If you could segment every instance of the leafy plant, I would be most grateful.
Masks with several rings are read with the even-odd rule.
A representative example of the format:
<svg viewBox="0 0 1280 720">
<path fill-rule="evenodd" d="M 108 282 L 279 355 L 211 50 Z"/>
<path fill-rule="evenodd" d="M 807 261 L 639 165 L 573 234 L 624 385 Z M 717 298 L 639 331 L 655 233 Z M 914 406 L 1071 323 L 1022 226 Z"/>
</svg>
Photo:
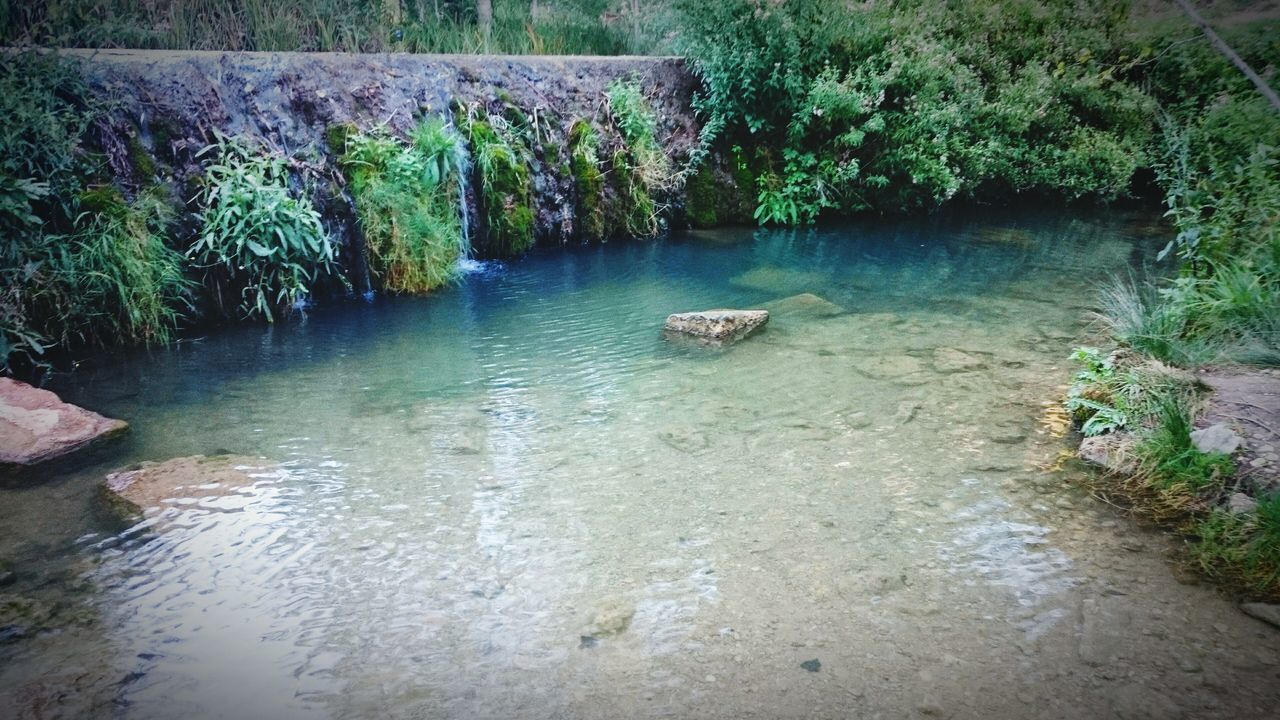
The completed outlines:
<svg viewBox="0 0 1280 720">
<path fill-rule="evenodd" d="M 370 268 L 382 289 L 392 292 L 427 292 L 449 282 L 455 275 L 457 261 L 464 251 L 457 198 L 467 167 L 460 136 L 436 117 L 422 121 L 412 133 L 411 143 L 406 146 L 384 132 L 349 137 L 341 161 L 348 176 L 365 239 Z"/>
<path fill-rule="evenodd" d="M 200 156 L 214 156 L 214 161 L 207 166 L 203 186 L 194 200 L 201 208 L 201 231 L 187 253 L 206 273 L 206 281 L 214 288 L 216 305 L 225 313 L 232 309 L 243 318 L 261 317 L 270 322 L 304 298 L 316 277 L 331 272 L 335 250 L 311 201 L 290 189 L 287 159 L 257 151 L 238 141 L 224 137 L 201 151 Z"/>
</svg>

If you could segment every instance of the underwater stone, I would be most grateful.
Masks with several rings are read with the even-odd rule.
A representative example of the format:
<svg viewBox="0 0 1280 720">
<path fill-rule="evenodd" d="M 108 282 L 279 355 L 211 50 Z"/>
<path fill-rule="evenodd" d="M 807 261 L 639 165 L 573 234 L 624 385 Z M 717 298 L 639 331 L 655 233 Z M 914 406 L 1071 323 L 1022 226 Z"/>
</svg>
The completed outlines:
<svg viewBox="0 0 1280 720">
<path fill-rule="evenodd" d="M 1280 605 L 1254 602 L 1252 603 L 1244 603 L 1240 605 L 1241 610 L 1246 614 L 1259 620 L 1274 626 L 1280 629 Z"/>
<path fill-rule="evenodd" d="M 9 378 L 0 378 L 0 468 L 11 469 L 27 467 L 68 455 L 85 448 L 100 440 L 118 435 L 128 428 L 128 424 L 64 402 L 55 394 Z"/>
<path fill-rule="evenodd" d="M 718 342 L 729 342 L 744 337 L 767 322 L 770 314 L 764 310 L 713 309 L 707 311 L 672 314 L 666 320 L 664 328 L 668 332 L 690 335 Z"/>
<path fill-rule="evenodd" d="M 845 313 L 845 309 L 813 293 L 801 293 L 767 303 L 765 307 L 771 314 L 816 317 L 831 317 Z"/>
<path fill-rule="evenodd" d="M 132 516 L 163 507 L 169 501 L 229 495 L 244 487 L 253 485 L 261 474 L 268 469 L 263 461 L 255 458 L 227 455 L 204 456 L 198 455 L 173 459 L 162 462 L 146 462 L 106 476 L 103 486 L 112 505 L 123 515 Z"/>
</svg>

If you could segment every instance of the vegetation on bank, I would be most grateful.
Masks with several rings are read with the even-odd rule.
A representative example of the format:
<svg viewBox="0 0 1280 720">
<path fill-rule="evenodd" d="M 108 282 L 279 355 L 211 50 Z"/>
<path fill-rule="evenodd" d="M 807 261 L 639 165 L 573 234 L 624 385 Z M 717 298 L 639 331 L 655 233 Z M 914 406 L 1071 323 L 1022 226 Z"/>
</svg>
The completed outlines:
<svg viewBox="0 0 1280 720">
<path fill-rule="evenodd" d="M 448 283 L 454 276 L 456 263 L 466 250 L 458 201 L 469 168 L 461 137 L 437 117 L 421 121 L 407 145 L 384 132 L 346 134 L 339 152 L 340 162 L 348 178 L 364 239 L 368 264 L 379 288 L 388 292 L 415 293 L 427 292 Z"/>
</svg>

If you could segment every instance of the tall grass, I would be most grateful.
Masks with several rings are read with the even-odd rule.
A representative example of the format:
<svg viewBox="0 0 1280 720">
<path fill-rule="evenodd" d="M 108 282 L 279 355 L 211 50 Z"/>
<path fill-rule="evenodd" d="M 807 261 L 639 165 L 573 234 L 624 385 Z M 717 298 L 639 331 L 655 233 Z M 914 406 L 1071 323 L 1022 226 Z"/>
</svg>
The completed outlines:
<svg viewBox="0 0 1280 720">
<path fill-rule="evenodd" d="M 457 198 L 462 186 L 465 161 L 461 137 L 438 118 L 428 118 L 417 127 L 407 145 L 383 132 L 348 137 L 341 161 L 348 177 L 364 237 L 370 268 L 380 288 L 390 292 L 420 293 L 430 291 L 450 281 L 456 274 L 456 263 L 464 248 Z"/>
<path fill-rule="evenodd" d="M 1280 493 L 1273 493 L 1259 498 L 1255 512 L 1239 514 L 1219 509 L 1214 511 L 1194 525 L 1194 533 L 1199 540 L 1191 548 L 1192 554 L 1202 570 L 1208 575 L 1243 584 L 1251 593 L 1273 600 L 1280 600 Z"/>
<path fill-rule="evenodd" d="M 311 0 L 305 3 L 286 0 L 49 0 L 43 2 L 0 0 L 0 38 L 5 44 L 198 50 L 225 50 L 553 54 L 590 54 L 613 55 L 647 50 L 659 40 L 653 26 L 662 19 L 651 12 L 642 13 L 641 24 L 622 24 L 612 19 L 607 0 L 567 0 L 542 4 L 535 16 L 528 0 L 495 0 L 493 25 L 487 36 L 477 24 L 473 4 L 451 0 Z"/>
</svg>

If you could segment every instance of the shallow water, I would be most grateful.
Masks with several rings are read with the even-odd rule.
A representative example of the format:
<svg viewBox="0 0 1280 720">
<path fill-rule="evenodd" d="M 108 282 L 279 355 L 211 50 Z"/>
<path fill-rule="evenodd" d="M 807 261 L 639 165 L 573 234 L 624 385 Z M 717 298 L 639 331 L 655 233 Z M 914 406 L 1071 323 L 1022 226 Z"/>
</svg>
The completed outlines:
<svg viewBox="0 0 1280 720">
<path fill-rule="evenodd" d="M 853 225 L 810 232 L 729 230 L 537 254 L 513 265 L 491 265 L 435 297 L 328 308 L 274 328 L 231 328 L 165 351 L 109 360 L 54 380 L 64 398 L 131 422 L 134 432 L 98 465 L 0 490 L 0 552 L 17 574 L 0 592 L 53 606 L 52 630 L 0 644 L 0 714 L 137 718 L 706 717 L 1173 717 L 1266 717 L 1280 699 L 1280 636 L 1171 567 L 1172 542 L 1070 488 L 1076 468 L 1050 469 L 1065 444 L 1039 422 L 1072 373 L 1065 358 L 1084 333 L 1093 286 L 1109 274 L 1151 262 L 1157 244 L 1146 219 L 1114 214 L 1086 221 L 1031 213 Z M 261 457 L 275 468 L 238 493 L 177 502 L 144 524 L 121 530 L 92 489 L 106 471 L 137 461 L 226 451 Z M 669 342 L 658 332 L 666 313 L 723 306 L 775 308 L 767 329 L 724 351 Z M 840 307 L 799 300 L 770 304 L 804 292 Z"/>
</svg>

